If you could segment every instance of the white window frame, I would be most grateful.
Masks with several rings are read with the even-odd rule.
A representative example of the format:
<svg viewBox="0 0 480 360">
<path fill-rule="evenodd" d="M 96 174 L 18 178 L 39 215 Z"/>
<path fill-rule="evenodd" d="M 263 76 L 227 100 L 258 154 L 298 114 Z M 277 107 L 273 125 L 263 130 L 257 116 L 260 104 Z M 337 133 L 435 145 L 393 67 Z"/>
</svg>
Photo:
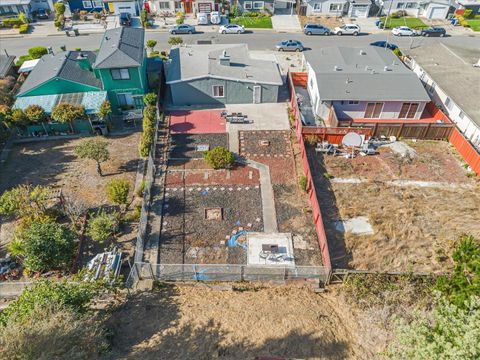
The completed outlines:
<svg viewBox="0 0 480 360">
<path fill-rule="evenodd" d="M 331 3 L 329 8 L 329 12 L 339 12 L 343 11 L 343 4 L 339 3 Z"/>
<path fill-rule="evenodd" d="M 111 69 L 110 72 L 111 76 L 113 80 L 130 80 L 131 78 L 130 73 L 128 68 L 120 68 L 118 69 Z M 114 71 L 117 74 L 119 75 L 114 75 Z"/>
<path fill-rule="evenodd" d="M 321 5 L 323 5 L 319 2 L 315 3 L 314 2 L 313 10 L 316 11 L 321 11 Z"/>
<path fill-rule="evenodd" d="M 83 8 L 89 8 L 89 9 L 93 8 L 92 3 L 92 1 L 88 0 L 83 0 L 82 2 Z"/>
<path fill-rule="evenodd" d="M 135 103 L 134 98 L 132 93 L 118 93 L 116 94 L 118 103 L 120 107 L 125 106 L 135 106 Z M 125 100 L 125 104 L 121 104 L 121 102 L 119 96 L 123 96 Z M 131 100 L 131 104 L 128 104 L 127 97 L 128 95 Z"/>
<path fill-rule="evenodd" d="M 252 1 L 245 1 L 244 4 L 244 9 L 247 10 L 252 10 L 253 8 L 253 6 Z"/>
<path fill-rule="evenodd" d="M 465 116 L 465 113 L 462 111 L 460 111 L 458 117 L 459 115 L 459 118 L 463 120 Z"/>
<path fill-rule="evenodd" d="M 92 0 L 92 4 L 94 8 L 103 8 L 103 1 L 99 0 Z"/>
<path fill-rule="evenodd" d="M 448 97 L 445 100 L 445 106 L 447 109 L 451 111 L 452 110 L 454 105 L 452 100 Z"/>
<path fill-rule="evenodd" d="M 253 9 L 256 10 L 263 10 L 264 8 L 264 1 L 253 1 Z M 257 6 L 260 4 L 262 6 Z"/>
<path fill-rule="evenodd" d="M 401 9 L 405 8 L 405 3 L 403 2 L 398 2 L 396 8 L 397 9 Z"/>
<path fill-rule="evenodd" d="M 418 3 L 414 2 L 407 2 L 405 6 L 406 9 L 416 9 L 418 7 Z"/>
<path fill-rule="evenodd" d="M 159 0 L 158 5 L 159 10 L 169 10 L 170 8 L 170 1 L 160 1 Z"/>
<path fill-rule="evenodd" d="M 212 85 L 212 93 L 213 97 L 218 98 L 224 98 L 225 96 L 225 90 L 224 85 Z M 216 89 L 218 89 L 218 95 L 216 95 Z M 221 91 L 220 90 L 221 88 Z M 220 94 L 221 93 L 221 96 Z"/>
</svg>

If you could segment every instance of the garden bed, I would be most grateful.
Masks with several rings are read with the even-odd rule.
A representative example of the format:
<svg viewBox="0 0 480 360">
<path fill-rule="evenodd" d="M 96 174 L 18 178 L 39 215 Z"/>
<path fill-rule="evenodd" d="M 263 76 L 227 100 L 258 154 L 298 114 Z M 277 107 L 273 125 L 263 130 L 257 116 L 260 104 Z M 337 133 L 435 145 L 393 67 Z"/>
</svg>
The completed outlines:
<svg viewBox="0 0 480 360">
<path fill-rule="evenodd" d="M 243 17 L 239 17 L 230 19 L 230 23 L 244 26 L 246 28 L 266 28 L 270 29 L 273 27 L 272 24 L 271 18 L 266 16 L 258 17 L 253 17 L 241 16 Z"/>
</svg>

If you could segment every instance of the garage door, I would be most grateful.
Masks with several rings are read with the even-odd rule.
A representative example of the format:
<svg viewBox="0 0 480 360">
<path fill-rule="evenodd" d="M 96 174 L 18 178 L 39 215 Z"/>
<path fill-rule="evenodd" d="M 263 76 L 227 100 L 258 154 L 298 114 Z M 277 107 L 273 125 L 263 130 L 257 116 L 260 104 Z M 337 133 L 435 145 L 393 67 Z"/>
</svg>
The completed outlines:
<svg viewBox="0 0 480 360">
<path fill-rule="evenodd" d="M 428 17 L 428 18 L 433 19 L 443 19 L 446 17 L 445 8 L 443 7 L 433 7 L 431 10 L 430 14 Z"/>
<path fill-rule="evenodd" d="M 212 12 L 212 4 L 210 3 L 198 3 L 198 12 L 203 13 L 208 13 Z"/>
<path fill-rule="evenodd" d="M 351 18 L 352 17 L 367 17 L 367 13 L 369 6 L 370 5 L 354 5 L 352 8 Z"/>
<path fill-rule="evenodd" d="M 133 16 L 136 16 L 135 4 L 131 4 L 119 3 L 117 7 L 117 3 L 114 3 L 114 5 L 117 9 L 116 14 L 125 13 L 130 13 L 132 17 Z"/>
</svg>

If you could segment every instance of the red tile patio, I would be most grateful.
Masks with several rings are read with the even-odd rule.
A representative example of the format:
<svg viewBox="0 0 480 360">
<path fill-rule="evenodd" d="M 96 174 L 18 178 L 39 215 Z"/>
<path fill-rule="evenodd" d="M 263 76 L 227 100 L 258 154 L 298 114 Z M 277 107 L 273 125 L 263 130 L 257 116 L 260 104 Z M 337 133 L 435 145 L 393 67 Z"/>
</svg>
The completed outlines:
<svg viewBox="0 0 480 360">
<path fill-rule="evenodd" d="M 175 111 L 171 113 L 170 124 L 170 130 L 172 134 L 181 134 L 222 133 L 226 132 L 226 125 L 225 121 L 221 116 L 222 110 L 195 110 Z"/>
</svg>

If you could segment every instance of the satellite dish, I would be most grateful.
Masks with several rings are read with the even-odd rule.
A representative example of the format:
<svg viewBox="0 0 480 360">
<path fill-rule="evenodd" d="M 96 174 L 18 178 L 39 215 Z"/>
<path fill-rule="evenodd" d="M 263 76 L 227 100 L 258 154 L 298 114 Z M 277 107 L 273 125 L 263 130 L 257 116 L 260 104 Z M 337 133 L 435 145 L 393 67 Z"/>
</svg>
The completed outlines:
<svg viewBox="0 0 480 360">
<path fill-rule="evenodd" d="M 363 141 L 362 137 L 357 133 L 353 132 L 349 132 L 344 136 L 342 141 L 342 145 L 348 147 L 359 147 L 362 145 Z"/>
</svg>

